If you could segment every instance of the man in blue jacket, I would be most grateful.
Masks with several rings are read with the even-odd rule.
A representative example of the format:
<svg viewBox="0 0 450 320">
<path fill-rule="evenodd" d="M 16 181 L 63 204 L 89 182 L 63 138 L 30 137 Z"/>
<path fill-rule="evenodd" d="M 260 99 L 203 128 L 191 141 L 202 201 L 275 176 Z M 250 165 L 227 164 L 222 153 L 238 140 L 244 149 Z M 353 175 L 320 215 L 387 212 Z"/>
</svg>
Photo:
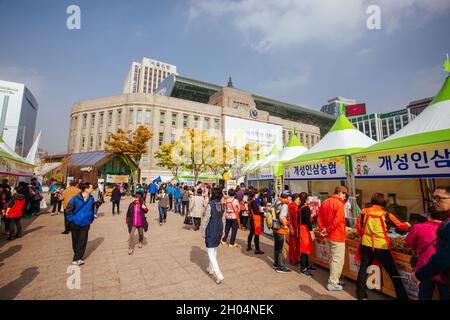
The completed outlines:
<svg viewBox="0 0 450 320">
<path fill-rule="evenodd" d="M 169 196 L 169 206 L 170 206 L 169 210 L 172 211 L 173 209 L 173 195 L 174 189 L 171 183 L 170 182 L 166 188 L 166 191 Z"/>
<path fill-rule="evenodd" d="M 449 286 L 450 270 L 450 186 L 440 186 L 435 191 L 432 198 L 434 209 L 441 215 L 439 218 L 442 222 L 437 231 L 438 246 L 434 255 L 430 259 L 426 265 L 422 267 L 412 276 L 412 280 L 417 283 L 424 280 L 432 278 L 439 274 L 448 287 Z"/>
<path fill-rule="evenodd" d="M 174 190 L 175 209 L 175 213 L 177 213 L 181 214 L 181 205 L 182 193 L 181 188 L 179 183 L 177 183 Z"/>
<path fill-rule="evenodd" d="M 156 198 L 156 194 L 157 194 L 159 188 L 157 183 L 155 181 L 150 185 L 149 190 L 149 192 L 151 196 L 150 203 L 155 203 Z"/>
<path fill-rule="evenodd" d="M 66 209 L 67 215 L 67 220 L 69 221 L 72 238 L 72 244 L 74 255 L 72 264 L 79 266 L 84 264 L 83 258 L 86 249 L 88 238 L 88 233 L 90 226 L 94 219 L 94 211 L 93 207 L 94 201 L 94 197 L 90 194 L 94 191 L 92 183 L 86 182 L 79 185 L 81 192 L 70 200 Z"/>
</svg>

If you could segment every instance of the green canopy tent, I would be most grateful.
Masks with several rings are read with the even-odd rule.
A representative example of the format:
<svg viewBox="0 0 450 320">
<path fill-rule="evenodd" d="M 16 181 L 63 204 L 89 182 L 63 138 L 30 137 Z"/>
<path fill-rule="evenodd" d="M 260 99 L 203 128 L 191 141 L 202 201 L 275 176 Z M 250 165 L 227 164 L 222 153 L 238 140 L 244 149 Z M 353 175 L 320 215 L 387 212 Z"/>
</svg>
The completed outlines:
<svg viewBox="0 0 450 320">
<path fill-rule="evenodd" d="M 33 170 L 34 166 L 26 161 L 24 158 L 19 155 L 10 147 L 4 142 L 3 137 L 0 136 L 0 175 L 9 176 L 29 177 L 33 176 Z"/>
<path fill-rule="evenodd" d="M 450 77 L 448 76 L 439 92 L 427 108 L 410 123 L 390 137 L 352 155 L 352 165 L 357 185 L 375 188 L 383 187 L 385 193 L 393 193 L 407 207 L 409 212 L 420 212 L 427 209 L 427 202 L 430 198 L 435 185 L 435 179 L 439 179 L 439 184 L 450 184 Z"/>
<path fill-rule="evenodd" d="M 377 142 L 368 137 L 354 127 L 352 123 L 343 115 L 340 115 L 330 130 L 318 143 L 298 157 L 283 163 L 284 181 L 307 181 L 346 180 L 352 196 L 352 209 L 356 208 L 355 195 L 352 180 L 351 166 L 349 164 L 349 155 L 372 145 Z M 324 183 L 320 183 L 327 193 L 332 193 L 334 185 Z M 311 193 L 314 191 L 311 182 L 308 188 Z"/>
</svg>

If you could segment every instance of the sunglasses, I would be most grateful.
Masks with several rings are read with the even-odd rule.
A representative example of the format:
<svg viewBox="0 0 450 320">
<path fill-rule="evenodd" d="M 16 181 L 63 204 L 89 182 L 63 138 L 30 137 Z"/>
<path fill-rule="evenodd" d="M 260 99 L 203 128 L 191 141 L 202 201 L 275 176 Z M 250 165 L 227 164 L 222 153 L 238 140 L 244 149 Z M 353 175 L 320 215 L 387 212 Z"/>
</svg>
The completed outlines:
<svg viewBox="0 0 450 320">
<path fill-rule="evenodd" d="M 432 201 L 439 202 L 442 200 L 450 199 L 450 197 L 443 197 L 437 196 L 433 196 L 432 199 Z"/>
</svg>

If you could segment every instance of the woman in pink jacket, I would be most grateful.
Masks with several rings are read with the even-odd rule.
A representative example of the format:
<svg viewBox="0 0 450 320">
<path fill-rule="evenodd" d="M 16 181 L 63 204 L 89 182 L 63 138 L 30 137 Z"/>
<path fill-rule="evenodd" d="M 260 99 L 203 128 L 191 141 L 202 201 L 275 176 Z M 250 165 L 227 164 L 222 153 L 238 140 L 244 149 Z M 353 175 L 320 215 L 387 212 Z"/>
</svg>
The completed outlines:
<svg viewBox="0 0 450 320">
<path fill-rule="evenodd" d="M 427 218 L 426 222 L 416 224 L 413 226 L 405 239 L 407 245 L 412 249 L 413 249 L 418 257 L 416 265 L 416 270 L 418 270 L 428 263 L 431 256 L 435 254 L 437 245 L 436 231 L 441 223 L 441 221 L 436 219 L 437 217 L 435 213 L 431 213 Z M 438 288 L 441 300 L 449 300 L 450 297 L 449 292 L 449 288 L 446 287 L 440 277 L 436 276 L 434 278 L 420 282 L 418 296 L 419 300 L 432 300 L 433 293 L 436 285 Z"/>
</svg>

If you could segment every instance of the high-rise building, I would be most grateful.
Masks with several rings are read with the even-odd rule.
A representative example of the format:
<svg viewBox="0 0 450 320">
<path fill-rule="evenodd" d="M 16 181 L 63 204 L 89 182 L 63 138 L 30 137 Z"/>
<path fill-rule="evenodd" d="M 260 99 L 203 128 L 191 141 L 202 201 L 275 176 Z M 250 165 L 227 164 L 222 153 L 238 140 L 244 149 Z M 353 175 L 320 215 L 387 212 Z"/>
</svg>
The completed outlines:
<svg viewBox="0 0 450 320">
<path fill-rule="evenodd" d="M 429 97 L 427 98 L 420 99 L 418 100 L 412 101 L 408 104 L 407 108 L 411 110 L 411 112 L 415 114 L 416 115 L 418 115 L 430 104 L 434 97 Z"/>
<path fill-rule="evenodd" d="M 153 93 L 160 83 L 170 75 L 173 74 L 177 75 L 176 71 L 177 67 L 173 65 L 144 57 L 141 63 L 135 62 L 132 63 L 125 83 L 123 92 L 124 94 L 131 93 Z"/>
<path fill-rule="evenodd" d="M 33 143 L 35 131 L 35 126 L 38 108 L 38 104 L 35 98 L 31 92 L 24 84 L 13 82 L 0 80 L 0 134 L 5 142 L 21 156 L 26 156 Z"/>
<path fill-rule="evenodd" d="M 327 104 L 322 106 L 321 108 L 321 112 L 334 116 L 336 118 L 341 114 L 340 105 L 342 102 L 345 106 L 349 105 L 353 105 L 357 102 L 355 101 L 357 100 L 340 97 L 339 96 L 328 100 Z"/>
<path fill-rule="evenodd" d="M 378 113 L 353 117 L 349 117 L 349 119 L 355 126 L 359 130 L 374 140 L 379 141 L 385 139 L 401 129 L 415 118 L 417 115 L 408 108 L 386 113 Z"/>
</svg>

